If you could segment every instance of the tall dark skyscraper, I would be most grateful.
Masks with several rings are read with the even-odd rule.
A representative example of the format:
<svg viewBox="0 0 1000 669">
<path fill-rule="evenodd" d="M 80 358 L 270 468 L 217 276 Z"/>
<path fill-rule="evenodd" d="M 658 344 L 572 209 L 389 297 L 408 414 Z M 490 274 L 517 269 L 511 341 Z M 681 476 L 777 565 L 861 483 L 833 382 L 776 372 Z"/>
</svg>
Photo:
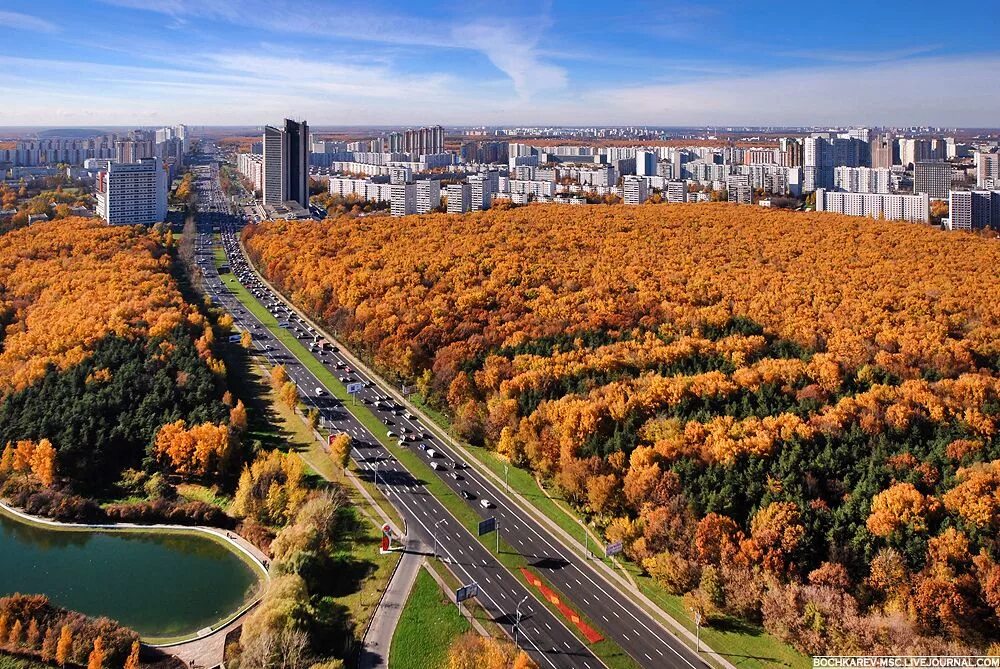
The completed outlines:
<svg viewBox="0 0 1000 669">
<path fill-rule="evenodd" d="M 295 201 L 304 207 L 308 207 L 309 197 L 308 183 L 310 144 L 308 124 L 304 121 L 298 122 L 286 118 L 282 129 L 266 125 L 263 136 L 264 170 L 263 199 L 265 204 L 276 205 L 286 201 Z"/>
</svg>

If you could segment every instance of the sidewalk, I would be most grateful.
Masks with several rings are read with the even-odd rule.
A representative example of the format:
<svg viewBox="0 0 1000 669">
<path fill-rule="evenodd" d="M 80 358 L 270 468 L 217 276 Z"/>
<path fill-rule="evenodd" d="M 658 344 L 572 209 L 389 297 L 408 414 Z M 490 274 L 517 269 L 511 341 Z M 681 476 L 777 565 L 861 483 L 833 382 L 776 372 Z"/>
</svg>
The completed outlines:
<svg viewBox="0 0 1000 669">
<path fill-rule="evenodd" d="M 387 669 L 391 642 L 398 621 L 420 569 L 424 562 L 424 556 L 417 552 L 406 552 L 402 556 L 393 575 L 384 592 L 363 639 L 359 662 L 359 669 Z"/>
</svg>

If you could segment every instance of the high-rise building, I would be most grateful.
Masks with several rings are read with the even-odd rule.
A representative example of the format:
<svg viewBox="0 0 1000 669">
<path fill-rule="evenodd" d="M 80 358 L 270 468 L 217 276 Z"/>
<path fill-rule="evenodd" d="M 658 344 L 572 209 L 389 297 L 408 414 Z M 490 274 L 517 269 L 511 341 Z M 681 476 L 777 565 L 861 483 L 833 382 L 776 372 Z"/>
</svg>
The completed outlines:
<svg viewBox="0 0 1000 669">
<path fill-rule="evenodd" d="M 733 175 L 726 178 L 727 196 L 728 201 L 743 204 L 751 204 L 753 191 L 751 184 L 751 175 Z"/>
<path fill-rule="evenodd" d="M 927 193 L 931 198 L 943 199 L 948 197 L 951 186 L 952 167 L 949 163 L 941 161 L 917 161 L 914 166 L 913 193 Z"/>
<path fill-rule="evenodd" d="M 393 165 L 389 167 L 390 184 L 403 184 L 412 182 L 412 168 L 407 165 Z"/>
<path fill-rule="evenodd" d="M 780 158 L 779 163 L 785 167 L 801 167 L 803 164 L 803 143 L 799 140 L 795 138 L 782 138 L 779 140 Z"/>
<path fill-rule="evenodd" d="M 646 178 L 641 176 L 630 176 L 623 177 L 623 198 L 624 204 L 631 205 L 637 205 L 646 202 L 648 198 L 648 187 Z"/>
<path fill-rule="evenodd" d="M 263 136 L 264 176 L 263 201 L 267 205 L 277 205 L 287 201 L 296 201 L 303 207 L 309 207 L 309 193 L 308 182 L 310 145 L 308 124 L 304 121 L 298 123 L 286 118 L 282 129 L 266 125 Z"/>
<path fill-rule="evenodd" d="M 446 187 L 447 207 L 448 214 L 463 214 L 471 211 L 471 186 L 467 183 L 450 184 Z"/>
<path fill-rule="evenodd" d="M 909 195 L 832 192 L 825 189 L 816 189 L 816 211 L 823 211 L 888 220 L 901 220 L 926 223 L 930 221 L 929 197 L 925 194 Z"/>
<path fill-rule="evenodd" d="M 820 188 L 830 189 L 834 184 L 834 167 L 839 166 L 860 167 L 866 163 L 864 154 L 868 147 L 866 143 L 855 138 L 831 137 L 821 134 L 804 138 L 804 151 L 803 174 L 804 178 L 803 189 L 808 192 Z"/>
<path fill-rule="evenodd" d="M 115 140 L 115 161 L 119 163 L 134 163 L 154 156 L 154 140 L 139 134 L 127 138 Z M 134 134 L 142 131 L 133 131 Z"/>
<path fill-rule="evenodd" d="M 979 191 L 950 191 L 949 198 L 949 229 L 969 231 L 982 229 L 988 227 L 995 228 L 1000 225 L 1000 190 L 983 190 Z"/>
<path fill-rule="evenodd" d="M 132 163 L 110 163 L 107 169 L 98 173 L 97 182 L 97 214 L 110 225 L 148 225 L 165 220 L 167 212 L 167 177 L 158 157 L 142 159 Z"/>
<path fill-rule="evenodd" d="M 676 180 L 667 182 L 667 203 L 682 203 L 687 201 L 688 189 L 688 185 L 686 181 L 682 180 Z"/>
<path fill-rule="evenodd" d="M 894 163 L 894 156 L 895 142 L 893 138 L 890 134 L 883 134 L 875 138 L 871 144 L 871 167 L 878 169 L 890 169 Z"/>
<path fill-rule="evenodd" d="M 399 183 L 390 185 L 390 208 L 392 216 L 403 216 L 417 213 L 417 188 L 416 184 L 402 184 Z"/>
<path fill-rule="evenodd" d="M 442 126 L 437 126 L 406 130 L 403 134 L 403 151 L 416 155 L 444 153 L 444 132 Z M 392 135 L 390 135 L 390 147 L 392 144 Z"/>
<path fill-rule="evenodd" d="M 1000 187 L 1000 154 L 995 153 L 977 152 L 974 155 L 974 160 L 976 167 L 977 187 L 987 189 L 992 189 Z"/>
<path fill-rule="evenodd" d="M 492 197 L 499 189 L 499 172 L 492 170 L 488 172 L 468 176 L 468 183 L 471 189 L 471 207 L 472 211 L 489 209 L 492 203 Z"/>
<path fill-rule="evenodd" d="M 635 157 L 636 163 L 636 174 L 642 176 L 655 176 L 657 173 L 657 155 L 655 151 L 641 149 L 636 151 Z"/>
<path fill-rule="evenodd" d="M 904 168 L 911 169 L 917 162 L 934 160 L 936 159 L 934 147 L 931 139 L 915 138 L 901 138 L 899 141 L 899 153 L 900 163 Z M 941 158 L 943 158 L 944 146 L 942 143 L 941 148 Z"/>
<path fill-rule="evenodd" d="M 838 191 L 847 192 L 888 194 L 891 189 L 891 171 L 887 168 L 874 168 L 837 166 L 834 170 L 834 188 Z"/>
<path fill-rule="evenodd" d="M 436 179 L 423 179 L 416 182 L 416 213 L 421 214 L 432 212 L 440 206 L 440 181 Z"/>
</svg>

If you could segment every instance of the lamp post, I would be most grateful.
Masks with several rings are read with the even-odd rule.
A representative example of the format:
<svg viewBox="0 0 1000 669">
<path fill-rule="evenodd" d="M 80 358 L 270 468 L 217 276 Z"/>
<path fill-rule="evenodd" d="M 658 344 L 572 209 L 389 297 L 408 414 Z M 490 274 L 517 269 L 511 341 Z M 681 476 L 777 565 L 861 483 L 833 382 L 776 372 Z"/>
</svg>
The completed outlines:
<svg viewBox="0 0 1000 669">
<path fill-rule="evenodd" d="M 515 647 L 518 647 L 517 640 L 521 615 L 520 606 L 529 598 L 526 595 L 518 604 L 516 608 L 516 618 L 514 628 L 514 641 Z"/>
<path fill-rule="evenodd" d="M 505 489 L 508 494 L 509 494 L 510 490 L 509 491 L 508 475 L 509 467 L 506 463 L 504 466 L 505 478 Z"/>
<path fill-rule="evenodd" d="M 696 609 L 693 606 L 690 610 L 694 613 L 694 619 L 696 627 L 696 652 L 700 654 L 700 629 L 702 620 L 702 616 L 701 611 Z"/>
<path fill-rule="evenodd" d="M 445 519 L 441 519 L 435 523 L 434 528 L 434 557 L 438 557 L 438 544 L 437 529 L 439 525 L 445 521 Z"/>
</svg>

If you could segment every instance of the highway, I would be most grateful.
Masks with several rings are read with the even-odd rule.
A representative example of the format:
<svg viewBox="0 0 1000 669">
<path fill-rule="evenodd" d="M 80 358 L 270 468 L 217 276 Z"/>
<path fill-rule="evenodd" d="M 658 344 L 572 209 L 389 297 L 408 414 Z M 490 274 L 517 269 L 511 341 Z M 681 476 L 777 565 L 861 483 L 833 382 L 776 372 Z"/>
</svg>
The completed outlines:
<svg viewBox="0 0 1000 669">
<path fill-rule="evenodd" d="M 478 602 L 494 620 L 511 631 L 518 603 L 527 600 L 521 607 L 522 617 L 518 636 L 520 644 L 541 667 L 578 667 L 596 669 L 604 665 L 553 613 L 533 600 L 526 587 L 499 563 L 494 555 L 474 537 L 390 455 L 362 425 L 332 397 L 328 388 L 320 396 L 315 391 L 324 385 L 276 339 L 269 335 L 265 326 L 232 295 L 217 271 L 214 261 L 215 236 L 211 230 L 218 226 L 229 250 L 232 246 L 237 225 L 225 211 L 227 206 L 221 193 L 211 186 L 216 182 L 211 167 L 195 167 L 199 207 L 199 235 L 196 251 L 206 291 L 214 302 L 225 307 L 233 317 L 237 326 L 252 333 L 255 349 L 272 364 L 283 364 L 308 405 L 316 407 L 326 421 L 352 436 L 355 446 L 351 456 L 364 469 L 370 472 L 369 481 L 375 481 L 378 469 L 378 485 L 406 522 L 408 533 L 408 546 L 435 547 L 462 583 L 479 583 Z M 327 353 L 324 361 L 333 372 L 344 362 L 333 353 Z M 238 272 L 239 260 L 233 257 L 230 266 Z M 300 337 L 304 343 L 312 341 L 312 334 Z"/>
<path fill-rule="evenodd" d="M 283 363 L 308 404 L 316 407 L 331 430 L 349 433 L 358 447 L 352 454 L 361 467 L 378 474 L 379 485 L 406 521 L 410 536 L 432 547 L 434 528 L 438 527 L 439 550 L 461 580 L 480 584 L 480 603 L 493 618 L 510 630 L 517 604 L 526 596 L 518 641 L 542 667 L 596 667 L 602 664 L 580 640 L 565 627 L 565 622 L 533 599 L 539 594 L 527 590 L 478 540 L 463 528 L 433 496 L 382 447 L 377 441 L 281 343 L 227 291 L 213 263 L 211 226 L 218 224 L 231 271 L 256 298 L 308 348 L 318 334 L 258 278 L 242 254 L 236 237 L 243 220 L 225 214 L 229 208 L 219 189 L 214 163 L 201 169 L 197 186 L 202 214 L 198 249 L 209 295 L 229 309 L 239 326 L 251 330 L 257 348 L 273 363 Z M 324 351 L 317 345 L 311 353 L 343 383 L 363 383 L 356 401 L 365 404 L 403 445 L 425 460 L 445 484 L 462 496 L 481 518 L 496 517 L 503 541 L 526 558 L 531 568 L 570 600 L 571 606 L 585 613 L 594 625 L 626 651 L 638 665 L 646 667 L 700 667 L 708 664 L 654 620 L 642 607 L 618 591 L 587 560 L 562 545 L 538 521 L 522 511 L 488 478 L 468 467 L 415 416 L 411 415 L 384 390 L 382 381 L 354 368 L 340 351 Z"/>
</svg>

